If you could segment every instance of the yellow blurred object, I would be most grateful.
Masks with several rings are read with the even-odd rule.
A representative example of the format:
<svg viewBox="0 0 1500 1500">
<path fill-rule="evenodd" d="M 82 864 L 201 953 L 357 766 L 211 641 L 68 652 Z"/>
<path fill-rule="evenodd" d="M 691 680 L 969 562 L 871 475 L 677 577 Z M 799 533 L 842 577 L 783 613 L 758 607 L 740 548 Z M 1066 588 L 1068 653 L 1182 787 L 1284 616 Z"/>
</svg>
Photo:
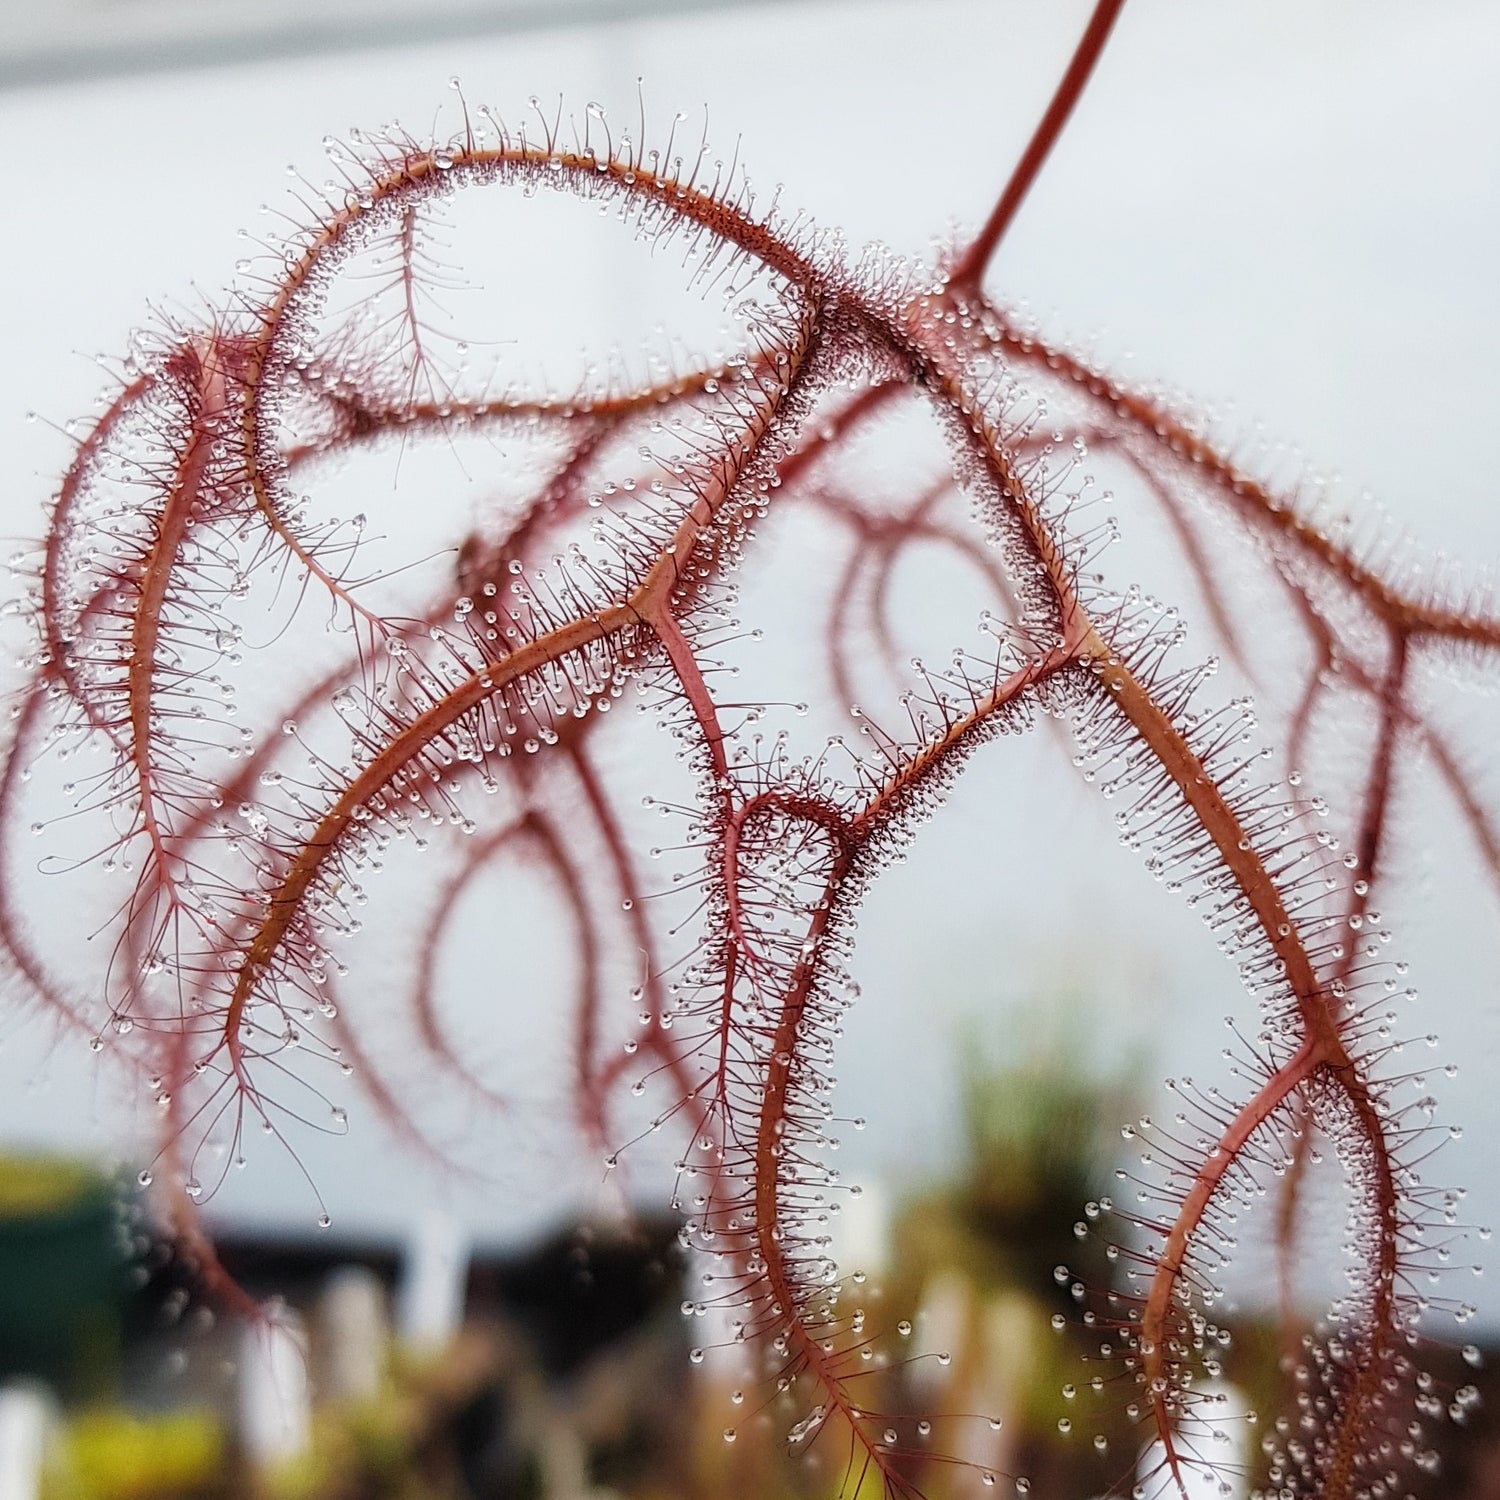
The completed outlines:
<svg viewBox="0 0 1500 1500">
<path fill-rule="evenodd" d="M 221 1423 L 212 1412 L 197 1410 L 144 1418 L 117 1408 L 98 1408 L 78 1414 L 68 1422 L 42 1490 L 41 1500 L 167 1500 L 174 1495 L 195 1493 L 221 1474 L 225 1445 Z"/>
<path fill-rule="evenodd" d="M 49 1213 L 68 1206 L 99 1183 L 97 1174 L 87 1166 L 61 1158 L 0 1156 L 0 1217 L 25 1217 Z"/>
</svg>

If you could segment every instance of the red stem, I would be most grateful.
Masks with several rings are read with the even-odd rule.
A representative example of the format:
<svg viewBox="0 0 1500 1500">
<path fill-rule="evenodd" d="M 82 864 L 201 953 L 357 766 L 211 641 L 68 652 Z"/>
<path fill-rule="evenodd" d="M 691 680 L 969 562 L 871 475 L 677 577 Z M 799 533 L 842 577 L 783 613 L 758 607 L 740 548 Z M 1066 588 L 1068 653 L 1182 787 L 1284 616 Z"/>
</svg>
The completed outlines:
<svg viewBox="0 0 1500 1500">
<path fill-rule="evenodd" d="M 1125 1 L 1099 0 L 1059 86 L 987 222 L 953 268 L 949 279 L 950 287 L 977 292 L 987 268 L 1083 92 Z"/>
</svg>

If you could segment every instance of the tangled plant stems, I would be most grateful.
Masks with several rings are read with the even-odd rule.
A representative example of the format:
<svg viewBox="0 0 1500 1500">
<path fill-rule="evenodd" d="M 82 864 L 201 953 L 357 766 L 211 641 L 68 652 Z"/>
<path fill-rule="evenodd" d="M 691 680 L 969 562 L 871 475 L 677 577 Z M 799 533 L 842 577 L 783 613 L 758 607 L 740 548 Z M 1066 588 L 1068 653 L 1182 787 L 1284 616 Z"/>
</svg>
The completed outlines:
<svg viewBox="0 0 1500 1500">
<path fill-rule="evenodd" d="M 1258 478 L 1182 412 L 1050 342 L 1006 311 L 985 286 L 992 259 L 1104 48 L 1121 0 L 1103 0 L 1019 166 L 980 235 L 937 267 L 862 257 L 756 197 L 738 167 L 587 111 L 581 121 L 468 113 L 456 138 L 430 146 L 390 132 L 329 147 L 340 181 L 302 204 L 308 225 L 246 267 L 238 295 L 198 325 L 143 335 L 64 477 L 30 583 L 35 648 L 1 788 L 8 874 L 0 921 L 12 968 L 35 997 L 147 1081 L 161 1112 L 160 1185 L 209 1282 L 231 1299 L 194 1212 L 251 1133 L 342 1126 L 323 1089 L 349 1071 L 421 1150 L 417 1077 L 461 1094 L 506 1130 L 510 1103 L 444 1022 L 443 958 L 499 871 L 521 867 L 557 901 L 555 992 L 523 1003 L 568 1008 L 576 1123 L 609 1156 L 653 1129 L 681 1139 L 675 1199 L 737 1340 L 753 1351 L 792 1445 L 839 1454 L 846 1495 L 1028 1482 L 946 1459 L 983 1415 L 882 1410 L 902 1371 L 828 1254 L 827 1224 L 844 1190 L 831 1166 L 833 1053 L 849 1005 L 860 898 L 906 848 L 970 758 L 999 767 L 998 738 L 1043 728 L 1112 802 L 1119 833 L 1157 879 L 1202 911 L 1259 1008 L 1235 1034 L 1236 1094 L 1178 1084 L 1181 1110 L 1115 1203 L 1093 1204 L 1118 1280 L 1076 1292 L 1097 1350 L 1091 1373 L 1141 1424 L 1156 1467 L 1121 1484 L 1183 1496 L 1215 1462 L 1217 1307 L 1244 1205 L 1269 1191 L 1289 1326 L 1310 1179 L 1327 1178 L 1347 1214 L 1348 1288 L 1300 1345 L 1287 1412 L 1263 1419 L 1260 1482 L 1273 1495 L 1398 1496 L 1432 1460 L 1413 1345 L 1456 1226 L 1456 1196 L 1423 1183 L 1431 1100 L 1400 1059 L 1399 975 L 1379 913 L 1396 797 L 1420 772 L 1445 790 L 1499 883 L 1500 827 L 1449 724 L 1453 663 L 1484 674 L 1500 642 L 1490 602 L 1411 559 L 1357 546 L 1347 522 Z M 484 266 L 492 202 L 520 220 L 561 198 L 618 221 L 621 235 L 681 258 L 691 296 L 722 295 L 735 341 L 711 361 L 587 371 L 562 395 L 466 332 L 454 264 Z M 749 639 L 735 596 L 771 570 L 825 683 L 816 705 L 744 701 L 730 683 Z M 1178 561 L 1196 626 L 1258 698 L 1216 696 L 1212 662 L 1184 656 L 1180 614 L 1111 572 L 1115 513 L 1084 457 L 1129 492 L 1129 517 Z M 940 666 L 896 659 L 929 619 L 903 619 L 903 569 L 939 558 L 980 625 Z M 367 901 L 380 900 L 381 982 L 345 983 Z M 48 920 L 27 922 L 24 830 L 34 825 L 49 853 Z M 676 827 L 670 877 L 648 865 L 640 802 Z M 315 485 L 384 505 L 378 524 L 334 517 Z M 455 474 L 487 486 L 478 515 L 440 502 Z M 630 700 L 671 734 L 675 756 L 640 744 Z M 635 1039 L 617 1051 L 615 1009 L 628 991 Z"/>
</svg>

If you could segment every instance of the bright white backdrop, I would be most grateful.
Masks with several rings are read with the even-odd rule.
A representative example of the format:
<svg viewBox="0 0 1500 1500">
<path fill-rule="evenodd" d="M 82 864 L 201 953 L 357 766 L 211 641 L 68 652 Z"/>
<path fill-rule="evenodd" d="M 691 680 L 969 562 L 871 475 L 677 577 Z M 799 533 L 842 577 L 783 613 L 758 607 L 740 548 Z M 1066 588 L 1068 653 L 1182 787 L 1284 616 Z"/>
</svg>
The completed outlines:
<svg viewBox="0 0 1500 1500">
<path fill-rule="evenodd" d="M 1132 0 L 1087 98 L 1016 227 L 996 272 L 1003 293 L 1116 368 L 1193 393 L 1235 431 L 1287 441 L 1356 501 L 1367 488 L 1418 539 L 1468 560 L 1500 559 L 1500 423 L 1495 420 L 1500 248 L 1500 14 L 1485 0 L 1442 5 L 1254 0 L 1211 6 Z M 223 291 L 260 203 L 286 205 L 288 162 L 321 179 L 323 136 L 398 118 L 417 135 L 454 118 L 449 75 L 461 75 L 468 98 L 517 114 L 530 93 L 634 119 L 639 76 L 654 121 L 685 109 L 694 141 L 707 103 L 711 141 L 820 222 L 919 256 L 983 214 L 1043 105 L 1089 7 L 971 0 L 782 6 L 0 93 L 7 227 L 0 240 L 0 533 L 34 535 L 68 447 L 59 425 L 87 411 L 105 380 L 89 355 L 120 350 L 151 304 L 191 309 Z M 871 1117 L 844 1164 L 899 1183 L 941 1164 L 954 1139 L 953 1062 L 961 1018 L 979 1012 L 1014 1034 L 1030 998 L 1069 989 L 1098 996 L 1094 1059 L 1137 1058 L 1150 1078 L 1198 1067 L 1219 1048 L 1221 1015 L 1248 1007 L 1203 929 L 1111 844 L 1104 809 L 1044 744 L 1009 753 L 1003 781 L 968 785 L 868 906 L 858 967 L 867 993 L 843 1044 L 839 1112 Z M 1472 875 L 1453 876 L 1463 840 L 1434 813 L 1425 915 L 1397 934 L 1425 997 L 1419 1019 L 1466 1068 L 1443 1096 L 1445 1117 L 1468 1128 L 1432 1176 L 1469 1184 L 1474 1217 L 1500 1222 L 1500 1182 L 1486 1173 L 1500 1108 L 1486 1078 L 1500 1054 L 1500 908 Z M 352 1135 L 303 1151 L 339 1226 L 400 1233 L 422 1203 L 443 1203 L 486 1238 L 520 1234 L 596 1191 L 597 1170 L 510 1169 L 503 1193 L 442 1181 L 403 1158 L 356 1110 Z M 85 1045 L 16 1014 L 0 1022 L 0 1139 L 119 1151 L 121 1105 Z M 297 1169 L 265 1155 L 219 1211 L 302 1227 L 316 1214 Z"/>
</svg>

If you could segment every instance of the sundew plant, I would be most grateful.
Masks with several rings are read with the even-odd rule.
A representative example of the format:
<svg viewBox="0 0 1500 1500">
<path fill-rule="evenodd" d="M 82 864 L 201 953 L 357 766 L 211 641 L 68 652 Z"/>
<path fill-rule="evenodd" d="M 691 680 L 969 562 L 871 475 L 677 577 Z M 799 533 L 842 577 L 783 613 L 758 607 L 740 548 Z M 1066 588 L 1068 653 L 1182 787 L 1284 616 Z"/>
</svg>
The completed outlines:
<svg viewBox="0 0 1500 1500">
<path fill-rule="evenodd" d="M 139 334 L 60 483 L 42 543 L 20 560 L 32 637 L 0 793 L 7 848 L 0 932 L 18 988 L 141 1081 L 159 1122 L 155 1188 L 212 1296 L 235 1301 L 197 1213 L 258 1139 L 343 1127 L 348 1075 L 416 1148 L 440 1156 L 421 1107 L 436 1090 L 461 1099 L 499 1151 L 519 1109 L 445 1021 L 451 952 L 517 880 L 552 906 L 553 921 L 509 930 L 506 943 L 544 947 L 545 993 L 485 975 L 498 1040 L 540 1010 L 568 1033 L 570 1127 L 611 1171 L 666 1136 L 677 1156 L 663 1189 L 708 1275 L 699 1295 L 759 1370 L 748 1406 L 772 1411 L 792 1449 L 831 1454 L 847 1496 L 1030 1487 L 1027 1477 L 945 1460 L 988 1415 L 909 1408 L 901 1330 L 878 1327 L 857 1272 L 831 1258 L 830 1226 L 849 1188 L 833 1158 L 838 1039 L 859 996 L 861 900 L 912 847 L 960 775 L 1024 797 L 1005 772 L 1015 736 L 1040 736 L 1094 788 L 1147 875 L 1203 915 L 1241 986 L 1226 1087 L 1175 1083 L 1175 1118 L 1138 1128 L 1115 1196 L 1080 1208 L 1114 1279 L 1069 1282 L 1093 1351 L 1080 1377 L 1137 1420 L 1145 1465 L 1120 1455 L 1121 1492 L 1190 1496 L 1216 1466 L 1223 1286 L 1252 1233 L 1271 1242 L 1291 1346 L 1285 1411 L 1258 1415 L 1255 1482 L 1266 1495 L 1403 1496 L 1434 1466 L 1432 1423 L 1472 1393 L 1434 1393 L 1420 1354 L 1436 1313 L 1474 1314 L 1440 1275 L 1465 1233 L 1426 1079 L 1403 1018 L 1406 971 L 1380 908 L 1408 841 L 1396 826 L 1404 798 L 1425 783 L 1465 828 L 1478 879 L 1500 885 L 1500 816 L 1462 702 L 1495 664 L 1500 624 L 1488 590 L 1234 454 L 1194 412 L 1097 364 L 1007 307 L 992 263 L 1108 42 L 1123 0 L 1100 0 L 1037 129 L 981 230 L 927 263 L 846 247 L 681 125 L 531 104 L 506 115 L 462 102 L 462 128 L 436 142 L 389 129 L 330 142 L 331 182 L 298 187 L 292 230 L 249 257 L 220 305 Z M 537 225 L 596 234 L 601 218 L 687 332 L 594 356 L 561 381 L 509 333 L 528 286 L 505 270 L 504 246 Z M 1347 1275 L 1314 1331 L 1301 1328 L 1294 1251 L 1330 1213 Z M 790 625 L 819 694 L 782 702 L 757 641 Z M 685 351 L 710 306 L 725 319 L 721 348 Z M 941 599 L 909 586 L 924 568 L 946 580 Z M 785 612 L 751 617 L 772 578 Z"/>
</svg>

